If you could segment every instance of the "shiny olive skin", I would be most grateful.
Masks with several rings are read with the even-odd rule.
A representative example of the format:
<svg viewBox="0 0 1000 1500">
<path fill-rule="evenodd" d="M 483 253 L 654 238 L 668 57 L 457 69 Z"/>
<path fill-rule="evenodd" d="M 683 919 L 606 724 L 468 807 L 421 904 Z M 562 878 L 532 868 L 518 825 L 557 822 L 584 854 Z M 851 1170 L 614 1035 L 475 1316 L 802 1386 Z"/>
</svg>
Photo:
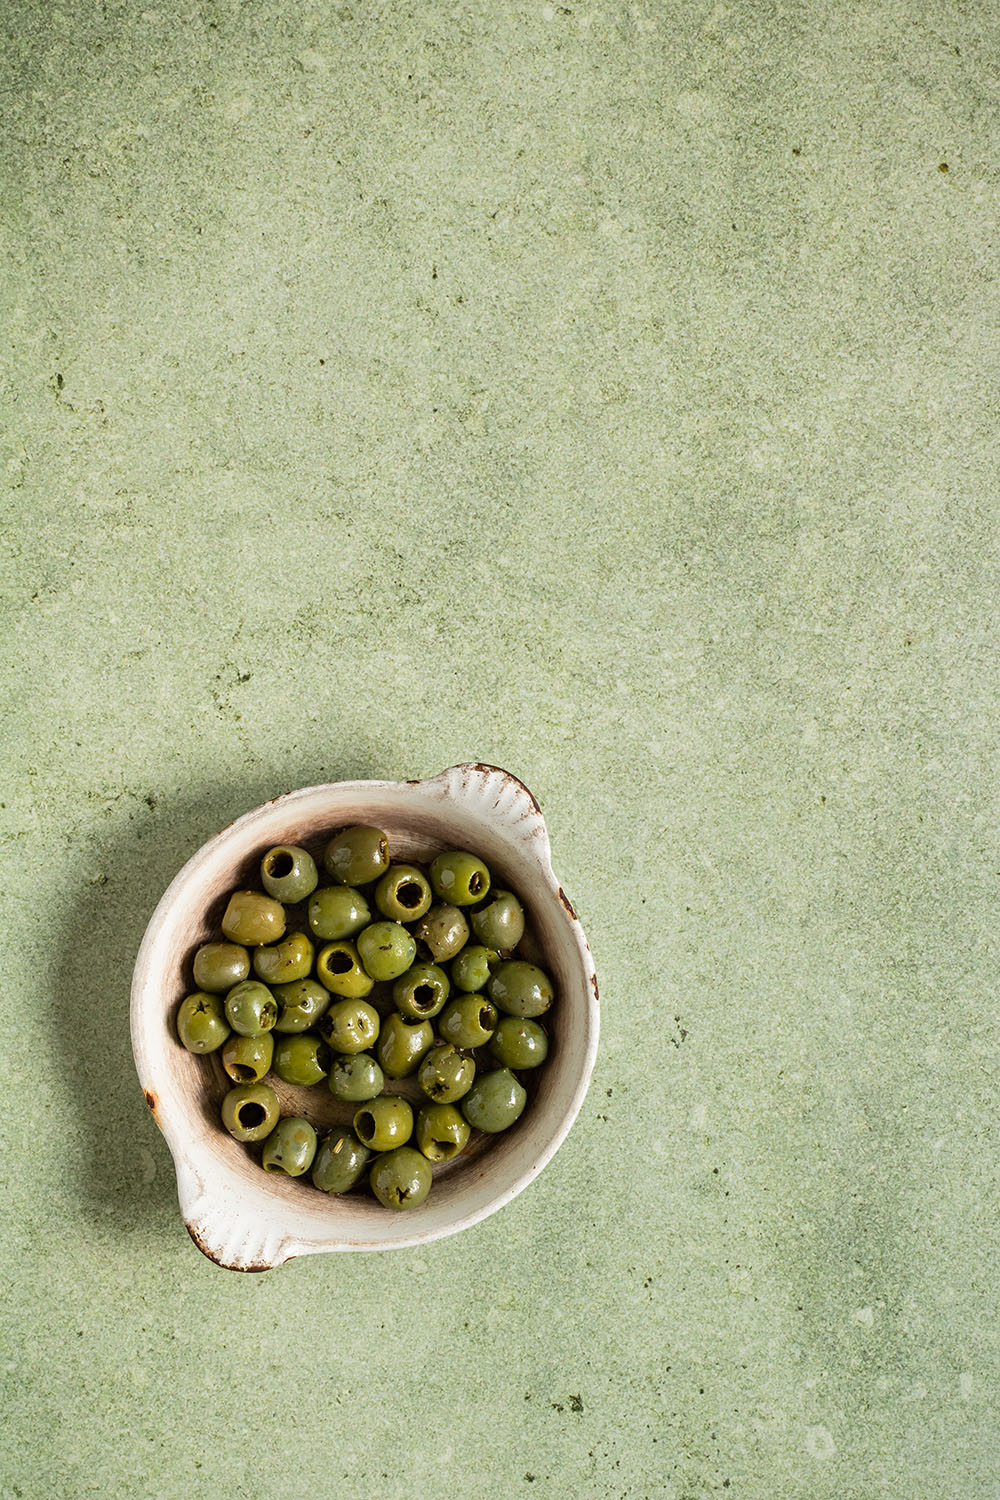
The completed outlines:
<svg viewBox="0 0 1000 1500">
<path fill-rule="evenodd" d="M 260 863 L 261 882 L 268 894 L 283 903 L 292 904 L 306 900 L 315 889 L 318 882 L 318 872 L 313 858 L 305 849 L 295 846 L 276 846 L 267 852 Z"/>
<path fill-rule="evenodd" d="M 383 916 L 393 921 L 409 922 L 423 917 L 430 908 L 432 901 L 431 887 L 422 872 L 413 865 L 400 864 L 392 866 L 380 879 L 375 888 L 375 904 Z"/>
<path fill-rule="evenodd" d="M 259 981 L 247 980 L 233 988 L 226 997 L 225 1005 L 226 1017 L 234 1031 L 246 1036 L 256 1035 L 273 1029 L 277 1019 L 278 1007 L 269 989 Z"/>
<path fill-rule="evenodd" d="M 498 1063 L 505 1067 L 520 1070 L 530 1069 L 541 1065 L 546 1059 L 548 1052 L 548 1037 L 543 1028 L 534 1020 L 507 1015 L 501 1019 L 489 1044 L 489 1050 Z"/>
<path fill-rule="evenodd" d="M 322 1191 L 333 1194 L 345 1193 L 358 1182 L 373 1154 L 350 1131 L 334 1130 L 322 1142 L 315 1158 L 312 1173 L 312 1180 L 315 1187 Z"/>
<path fill-rule="evenodd" d="M 438 1103 L 451 1103 L 463 1097 L 472 1086 L 476 1072 L 475 1062 L 472 1057 L 464 1054 L 448 1042 L 433 1047 L 421 1062 L 417 1076 L 420 1087 L 431 1100 Z"/>
<path fill-rule="evenodd" d="M 311 939 L 302 933 L 287 934 L 277 945 L 259 947 L 255 950 L 253 961 L 255 973 L 265 983 L 269 985 L 294 982 L 308 977 L 312 968 L 314 956 L 314 947 Z"/>
<path fill-rule="evenodd" d="M 436 965 L 416 963 L 395 981 L 393 988 L 393 1001 L 399 1011 L 409 1019 L 426 1019 L 437 1015 L 443 1007 L 450 993 L 450 981 L 445 971 Z"/>
<path fill-rule="evenodd" d="M 250 972 L 250 956 L 246 948 L 240 944 L 213 942 L 204 945 L 197 950 L 193 963 L 193 973 L 195 984 L 199 990 L 224 994 L 248 977 Z"/>
<path fill-rule="evenodd" d="M 312 1166 L 317 1150 L 318 1141 L 314 1127 L 302 1117 L 290 1116 L 281 1119 L 265 1141 L 261 1160 L 265 1171 L 293 1177 L 304 1175 Z"/>
<path fill-rule="evenodd" d="M 332 1004 L 320 1020 L 318 1029 L 321 1035 L 329 1044 L 333 1052 L 341 1054 L 356 1054 L 370 1049 L 378 1038 L 380 1029 L 380 1015 L 374 1008 L 361 999 L 343 999 Z"/>
<path fill-rule="evenodd" d="M 343 830 L 332 838 L 327 845 L 324 856 L 324 865 L 331 878 L 344 885 L 357 886 L 377 880 L 388 870 L 390 863 L 389 844 L 385 833 L 378 829 L 364 825 L 357 825 Z"/>
<path fill-rule="evenodd" d="M 386 1077 L 395 1080 L 410 1076 L 416 1072 L 421 1062 L 434 1043 L 433 1029 L 428 1021 L 408 1022 L 401 1014 L 393 1013 L 384 1018 L 376 1050 L 377 1059 Z"/>
<path fill-rule="evenodd" d="M 252 1142 L 261 1140 L 268 1136 L 277 1124 L 280 1114 L 279 1102 L 273 1090 L 266 1083 L 259 1083 L 238 1085 L 228 1091 L 222 1102 L 221 1111 L 222 1122 L 229 1133 L 237 1140 L 244 1142 Z"/>
<path fill-rule="evenodd" d="M 450 960 L 463 948 L 469 937 L 469 927 L 465 916 L 458 907 L 448 904 L 439 904 L 430 909 L 414 930 L 415 936 L 427 949 L 434 963 L 441 963 Z"/>
<path fill-rule="evenodd" d="M 464 994 L 451 1000 L 437 1019 L 437 1028 L 442 1039 L 461 1049 L 469 1049 L 485 1045 L 493 1035 L 498 1021 L 498 1014 L 494 1005 L 481 994 Z"/>
<path fill-rule="evenodd" d="M 489 902 L 472 913 L 470 919 L 473 931 L 481 944 L 502 953 L 512 952 L 524 936 L 525 922 L 523 908 L 515 895 L 508 891 L 496 889 L 492 893 Z"/>
<path fill-rule="evenodd" d="M 330 992 L 315 979 L 307 978 L 289 983 L 274 986 L 273 993 L 279 1004 L 279 1014 L 274 1029 L 277 1033 L 301 1033 L 314 1026 L 330 1005 Z"/>
<path fill-rule="evenodd" d="M 479 1076 L 461 1102 L 461 1111 L 472 1127 L 486 1133 L 499 1133 L 513 1125 L 524 1110 L 527 1097 L 526 1091 L 512 1072 L 505 1067 Z"/>
<path fill-rule="evenodd" d="M 378 1062 L 368 1052 L 335 1056 L 332 1060 L 327 1079 L 328 1090 L 336 1098 L 345 1102 L 360 1103 L 376 1097 L 382 1092 L 385 1080 L 383 1071 Z"/>
<path fill-rule="evenodd" d="M 498 1009 L 506 1013 L 522 1017 L 536 1017 L 547 1011 L 553 1002 L 554 990 L 549 976 L 538 967 L 520 960 L 506 960 L 495 968 L 488 985 L 489 996 Z"/>
<path fill-rule="evenodd" d="M 403 1145 L 411 1137 L 413 1126 L 413 1110 L 405 1098 L 383 1094 L 363 1105 L 354 1115 L 353 1126 L 356 1135 L 363 1144 L 376 1151 L 388 1151 Z"/>
<path fill-rule="evenodd" d="M 449 1160 L 461 1152 L 469 1140 L 471 1128 L 458 1109 L 451 1103 L 430 1103 L 419 1109 L 414 1130 L 414 1139 L 423 1155 L 433 1162 L 441 1162 Z"/>
<path fill-rule="evenodd" d="M 479 945 L 469 945 L 453 960 L 450 971 L 450 977 L 456 989 L 471 993 L 481 992 L 487 985 L 493 969 L 499 961 L 499 952 Z"/>
<path fill-rule="evenodd" d="M 256 946 L 280 941 L 285 931 L 285 912 L 280 902 L 262 892 L 250 890 L 241 890 L 232 893 L 221 923 L 223 934 L 234 943 L 250 946 Z"/>
<path fill-rule="evenodd" d="M 383 981 L 395 980 L 413 964 L 416 956 L 416 944 L 412 935 L 399 923 L 387 921 L 370 924 L 357 936 L 357 951 L 365 972 L 374 980 Z"/>
<path fill-rule="evenodd" d="M 268 1073 L 272 1063 L 274 1050 L 274 1040 L 271 1031 L 252 1036 L 232 1035 L 223 1046 L 221 1057 L 224 1070 L 234 1083 L 257 1083 Z"/>
<path fill-rule="evenodd" d="M 309 901 L 307 912 L 307 920 L 314 935 L 324 941 L 333 941 L 351 938 L 371 922 L 371 913 L 369 904 L 361 893 L 349 885 L 324 886 L 315 891 Z"/>
<path fill-rule="evenodd" d="M 280 1035 L 275 1043 L 272 1067 L 275 1074 L 289 1084 L 307 1087 L 317 1084 L 327 1077 L 332 1058 L 330 1046 L 315 1032 Z"/>
<path fill-rule="evenodd" d="M 321 949 L 316 960 L 316 976 L 323 985 L 334 994 L 343 997 L 362 998 L 370 993 L 374 986 L 374 980 L 367 974 L 362 966 L 357 949 L 353 943 L 345 940 L 328 943 Z"/>
<path fill-rule="evenodd" d="M 197 991 L 182 999 L 176 1018 L 176 1028 L 180 1041 L 188 1051 L 198 1054 L 207 1054 L 215 1051 L 225 1043 L 231 1032 L 231 1027 L 226 1015 L 224 1001 L 220 996 L 202 991 Z"/>
<path fill-rule="evenodd" d="M 472 854 L 465 851 L 451 850 L 438 855 L 431 864 L 429 874 L 433 891 L 439 900 L 461 907 L 471 905 L 480 901 L 488 894 L 490 887 L 490 873 L 484 862 Z"/>
<path fill-rule="evenodd" d="M 369 1182 L 374 1195 L 385 1207 L 402 1210 L 418 1206 L 427 1198 L 433 1181 L 431 1165 L 422 1154 L 411 1147 L 404 1146 L 379 1157 L 369 1171 Z"/>
</svg>

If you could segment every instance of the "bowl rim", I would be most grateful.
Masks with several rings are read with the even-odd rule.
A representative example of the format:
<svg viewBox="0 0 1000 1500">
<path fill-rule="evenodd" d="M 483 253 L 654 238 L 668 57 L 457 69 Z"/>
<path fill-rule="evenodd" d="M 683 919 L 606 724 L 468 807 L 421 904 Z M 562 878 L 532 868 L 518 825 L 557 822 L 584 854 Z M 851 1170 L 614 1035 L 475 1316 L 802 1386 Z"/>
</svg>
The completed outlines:
<svg viewBox="0 0 1000 1500">
<path fill-rule="evenodd" d="M 537 800 L 520 779 L 504 769 L 480 761 L 456 764 L 431 777 L 397 781 L 363 780 L 326 782 L 285 792 L 240 815 L 195 850 L 167 885 L 148 922 L 135 959 L 130 1000 L 130 1031 L 136 1071 L 148 1105 L 172 1155 L 182 1216 L 191 1237 L 206 1256 L 225 1268 L 264 1271 L 296 1255 L 353 1250 L 391 1250 L 425 1244 L 461 1232 L 503 1208 L 537 1177 L 566 1139 L 586 1097 L 596 1061 L 599 1038 L 599 992 L 594 961 L 581 924 L 553 870 L 547 829 Z M 530 1162 L 487 1199 L 439 1225 L 422 1227 L 396 1215 L 396 1232 L 375 1242 L 334 1232 L 327 1238 L 305 1239 L 282 1231 L 274 1222 L 255 1252 L 244 1253 L 234 1231 L 222 1236 L 221 1215 L 213 1206 L 232 1169 L 206 1151 L 168 1106 L 170 1090 L 163 1087 L 165 1058 L 154 1034 L 155 1018 L 163 1015 L 153 1002 L 159 992 L 152 960 L 163 930 L 184 887 L 223 849 L 231 846 L 274 811 L 319 798 L 398 794 L 405 789 L 437 797 L 443 802 L 473 802 L 487 791 L 506 816 L 492 816 L 498 837 L 522 855 L 530 854 L 538 874 L 549 888 L 578 966 L 585 1007 L 585 1047 L 575 1082 L 563 1102 L 554 1127 L 531 1154 Z M 231 1221 L 235 1207 L 230 1195 L 227 1212 Z M 258 1201 L 257 1210 L 267 1218 L 267 1206 Z"/>
</svg>

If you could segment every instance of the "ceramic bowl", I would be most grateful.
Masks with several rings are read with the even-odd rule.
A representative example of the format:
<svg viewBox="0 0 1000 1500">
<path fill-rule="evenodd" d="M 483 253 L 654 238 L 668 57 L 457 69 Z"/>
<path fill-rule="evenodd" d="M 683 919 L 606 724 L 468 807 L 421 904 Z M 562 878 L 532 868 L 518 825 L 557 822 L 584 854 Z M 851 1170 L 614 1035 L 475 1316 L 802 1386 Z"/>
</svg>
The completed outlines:
<svg viewBox="0 0 1000 1500">
<path fill-rule="evenodd" d="M 220 1266 L 247 1271 L 269 1269 L 294 1256 L 318 1252 L 399 1248 L 430 1242 L 468 1228 L 506 1205 L 540 1173 L 565 1138 L 584 1100 L 595 1058 L 598 1038 L 598 993 L 593 961 L 579 921 L 552 870 L 548 835 L 538 804 L 521 781 L 499 768 L 470 763 L 423 781 L 334 783 L 290 792 L 245 815 L 205 844 L 175 877 L 152 916 L 137 957 L 131 993 L 132 1043 L 140 1084 L 174 1159 L 182 1218 L 197 1246 Z M 549 1060 L 537 1074 L 523 1074 L 530 1098 L 519 1123 L 504 1135 L 475 1137 L 463 1155 L 435 1168 L 435 1186 L 424 1204 L 401 1213 L 386 1210 L 367 1194 L 327 1196 L 305 1183 L 262 1172 L 245 1147 L 230 1139 L 219 1122 L 219 1103 L 229 1085 L 217 1055 L 194 1056 L 178 1045 L 173 1027 L 177 1004 L 192 987 L 189 959 L 197 946 L 217 934 L 228 891 L 256 881 L 260 858 L 273 844 L 304 844 L 320 855 L 326 839 L 337 827 L 362 822 L 385 829 L 395 858 L 429 861 L 444 848 L 469 847 L 486 860 L 497 884 L 514 889 L 526 909 L 525 952 L 544 964 L 556 983 L 557 1002 L 545 1020 L 552 1040 Z M 275 1083 L 284 1109 L 334 1124 L 343 1110 L 324 1089 L 297 1091 Z"/>
</svg>

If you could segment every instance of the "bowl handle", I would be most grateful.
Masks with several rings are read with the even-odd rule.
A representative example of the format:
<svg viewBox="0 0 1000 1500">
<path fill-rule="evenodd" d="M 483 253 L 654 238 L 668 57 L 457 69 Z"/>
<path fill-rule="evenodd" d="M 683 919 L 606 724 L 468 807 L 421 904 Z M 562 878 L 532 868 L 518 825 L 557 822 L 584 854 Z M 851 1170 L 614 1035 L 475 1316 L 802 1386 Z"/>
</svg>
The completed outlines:
<svg viewBox="0 0 1000 1500">
<path fill-rule="evenodd" d="M 251 1272 L 272 1269 L 291 1257 L 294 1252 L 289 1244 L 267 1219 L 249 1209 L 245 1197 L 232 1191 L 223 1174 L 219 1173 L 211 1189 L 190 1162 L 178 1160 L 176 1164 L 178 1195 L 183 1220 L 193 1241 L 202 1253 L 222 1268 Z"/>
<path fill-rule="evenodd" d="M 453 766 L 424 782 L 424 786 L 439 788 L 442 796 L 454 801 L 480 806 L 493 822 L 502 822 L 508 836 L 535 862 L 546 877 L 553 879 L 548 832 L 538 802 L 523 782 L 504 769 L 481 763 L 467 763 Z"/>
</svg>

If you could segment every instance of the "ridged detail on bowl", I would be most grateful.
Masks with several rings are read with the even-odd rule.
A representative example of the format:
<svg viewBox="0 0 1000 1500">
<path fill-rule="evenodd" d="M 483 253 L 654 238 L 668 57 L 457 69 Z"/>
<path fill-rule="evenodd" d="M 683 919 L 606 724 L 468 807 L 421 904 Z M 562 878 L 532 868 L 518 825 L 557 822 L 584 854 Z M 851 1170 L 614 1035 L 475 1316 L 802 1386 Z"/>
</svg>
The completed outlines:
<svg viewBox="0 0 1000 1500">
<path fill-rule="evenodd" d="M 508 771 L 480 763 L 456 765 L 421 784 L 426 787 L 440 787 L 445 795 L 452 800 L 476 807 L 496 825 L 500 826 L 509 838 L 535 859 L 546 876 L 552 880 L 551 853 L 547 830 L 539 806 L 528 788 Z"/>
<path fill-rule="evenodd" d="M 189 1166 L 178 1164 L 178 1193 L 184 1222 L 193 1241 L 207 1257 L 223 1268 L 251 1272 L 267 1271 L 289 1258 L 289 1246 L 283 1235 L 266 1216 L 250 1211 L 236 1199 L 220 1177 L 211 1190 Z"/>
</svg>

